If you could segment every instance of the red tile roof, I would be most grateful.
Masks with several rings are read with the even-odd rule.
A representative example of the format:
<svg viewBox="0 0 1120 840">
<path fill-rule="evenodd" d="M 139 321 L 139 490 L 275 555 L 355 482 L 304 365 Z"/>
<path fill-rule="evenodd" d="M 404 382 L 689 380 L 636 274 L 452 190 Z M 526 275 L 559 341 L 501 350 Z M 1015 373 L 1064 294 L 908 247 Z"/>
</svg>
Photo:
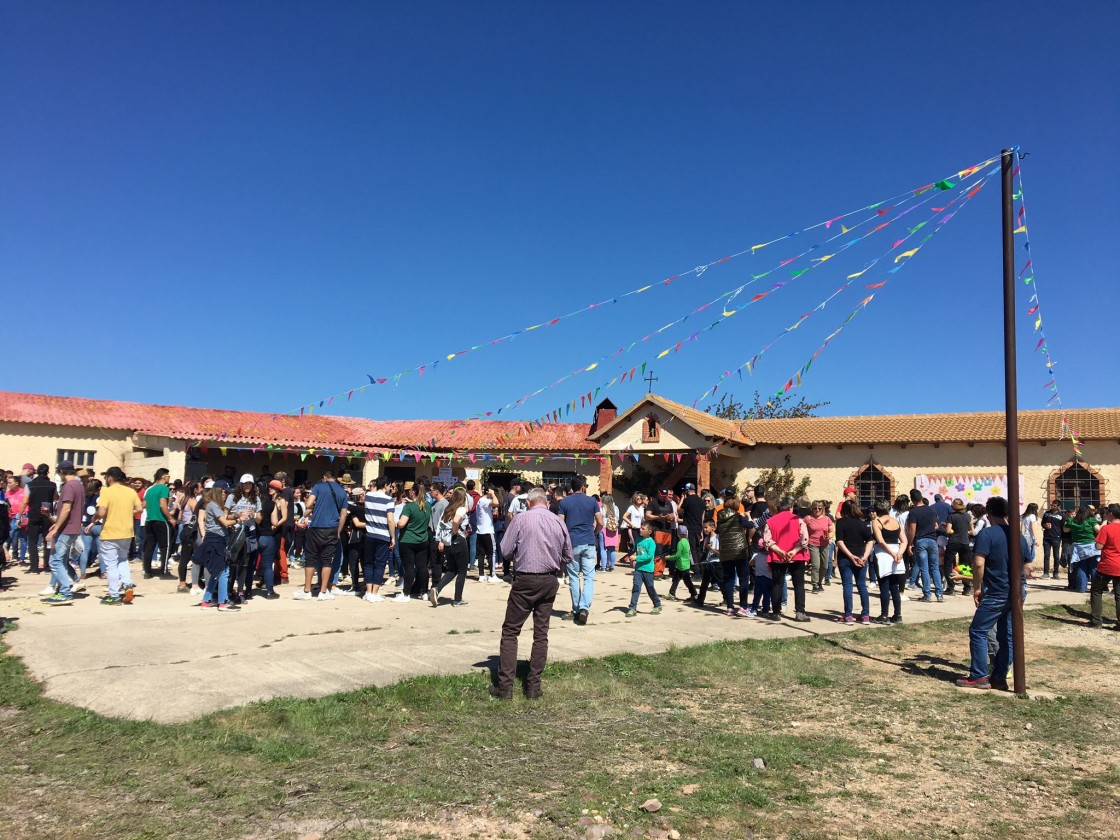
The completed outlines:
<svg viewBox="0 0 1120 840">
<path fill-rule="evenodd" d="M 192 441 L 222 438 L 230 443 L 267 444 L 293 448 L 394 449 L 427 449 L 434 438 L 436 451 L 491 449 L 511 451 L 597 451 L 597 446 L 585 439 L 590 427 L 586 424 L 556 423 L 522 434 L 523 423 L 507 421 L 402 420 L 384 421 L 326 415 L 295 417 L 253 412 L 154 405 L 140 403 L 6 392 L 0 392 L 0 421 L 125 430 Z"/>
<path fill-rule="evenodd" d="M 816 445 L 978 442 L 1004 441 L 1004 412 L 993 412 L 864 416 L 732 421 L 722 420 L 652 393 L 619 414 L 615 421 L 592 433 L 594 440 L 602 441 L 646 405 L 655 405 L 710 438 L 727 440 L 744 445 Z M 1079 438 L 1085 440 L 1120 440 L 1120 408 L 1045 410 L 1024 410 L 1019 412 L 1019 440 L 1040 441 L 1061 439 L 1061 417 L 1066 416 Z"/>
<path fill-rule="evenodd" d="M 976 412 L 972 413 L 835 417 L 820 417 L 796 419 L 748 420 L 741 425 L 741 432 L 760 445 L 859 444 L 977 442 L 1001 442 L 1006 439 L 1004 412 Z M 1023 410 L 1018 413 L 1019 439 L 1023 441 L 1055 441 L 1061 438 L 1061 424 L 1063 413 L 1081 440 L 1120 439 L 1120 408 L 1045 410 Z"/>
</svg>

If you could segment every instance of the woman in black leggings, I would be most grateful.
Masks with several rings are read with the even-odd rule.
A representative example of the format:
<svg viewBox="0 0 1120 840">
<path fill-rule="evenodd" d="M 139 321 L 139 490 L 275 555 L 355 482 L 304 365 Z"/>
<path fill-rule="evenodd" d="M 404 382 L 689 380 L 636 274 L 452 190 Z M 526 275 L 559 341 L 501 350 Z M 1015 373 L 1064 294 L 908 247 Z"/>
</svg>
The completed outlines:
<svg viewBox="0 0 1120 840">
<path fill-rule="evenodd" d="M 906 578 L 905 551 L 907 546 L 907 539 L 900 524 L 891 514 L 889 503 L 885 500 L 877 500 L 874 506 L 875 515 L 872 521 L 872 531 L 874 539 L 874 559 L 877 566 L 881 609 L 880 616 L 873 621 L 878 624 L 888 625 L 902 622 L 901 603 L 902 586 Z M 893 616 L 889 614 L 893 601 Z"/>
<path fill-rule="evenodd" d="M 409 489 L 409 496 L 396 523 L 402 568 L 402 578 L 400 590 L 394 600 L 399 601 L 407 601 L 411 597 L 422 597 L 427 588 L 428 576 L 429 532 L 430 513 L 423 485 Z"/>
<path fill-rule="evenodd" d="M 469 550 L 464 532 L 468 523 L 468 511 L 466 505 L 466 493 L 462 487 L 456 487 L 452 492 L 447 506 L 437 525 L 436 537 L 438 545 L 438 551 L 444 562 L 444 571 L 442 576 L 429 590 L 429 599 L 433 607 L 438 606 L 438 596 L 440 591 L 454 579 L 455 583 L 453 606 L 464 606 L 468 605 L 462 599 L 469 560 Z"/>
</svg>

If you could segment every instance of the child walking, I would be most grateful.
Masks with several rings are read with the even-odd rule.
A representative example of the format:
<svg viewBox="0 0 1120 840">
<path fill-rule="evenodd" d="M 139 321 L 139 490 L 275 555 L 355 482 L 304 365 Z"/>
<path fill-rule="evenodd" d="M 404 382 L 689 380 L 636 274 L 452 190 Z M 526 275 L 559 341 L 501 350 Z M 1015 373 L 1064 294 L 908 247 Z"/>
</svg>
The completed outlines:
<svg viewBox="0 0 1120 840">
<path fill-rule="evenodd" d="M 722 589 L 722 572 L 720 564 L 719 538 L 715 531 L 715 520 L 706 520 L 703 525 L 703 535 L 699 548 L 702 577 L 698 595 L 695 599 L 696 606 L 703 606 L 709 586 L 719 594 Z"/>
<path fill-rule="evenodd" d="M 691 578 L 691 548 L 687 536 L 687 528 L 681 526 L 679 530 L 679 538 L 675 552 L 667 557 L 666 561 L 670 566 L 672 582 L 669 592 L 669 600 L 676 600 L 676 591 L 679 584 L 683 581 L 690 594 L 688 600 L 695 602 L 697 598 L 697 593 Z"/>
<path fill-rule="evenodd" d="M 654 558 L 656 551 L 656 545 L 652 537 L 652 526 L 646 522 L 641 525 L 640 532 L 640 538 L 637 544 L 634 565 L 632 597 L 626 614 L 627 618 L 636 616 L 638 600 L 643 584 L 654 605 L 650 615 L 660 614 L 662 610 L 661 601 L 654 587 Z"/>
<path fill-rule="evenodd" d="M 751 608 L 747 610 L 745 614 L 750 617 L 755 617 L 760 613 L 764 615 L 771 612 L 771 594 L 772 580 L 768 562 L 768 557 L 766 551 L 759 551 L 754 554 L 753 561 L 755 575 L 753 600 Z M 741 616 L 744 611 L 740 611 Z"/>
</svg>

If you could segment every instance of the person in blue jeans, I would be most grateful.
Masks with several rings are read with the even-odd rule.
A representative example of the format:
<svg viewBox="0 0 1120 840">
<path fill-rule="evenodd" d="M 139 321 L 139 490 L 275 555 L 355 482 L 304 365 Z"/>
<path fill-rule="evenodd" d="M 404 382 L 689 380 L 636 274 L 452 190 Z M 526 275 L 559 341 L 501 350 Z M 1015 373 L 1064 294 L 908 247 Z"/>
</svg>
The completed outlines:
<svg viewBox="0 0 1120 840">
<path fill-rule="evenodd" d="M 658 615 L 662 610 L 661 600 L 656 591 L 654 581 L 655 556 L 657 548 L 652 536 L 653 530 L 651 523 L 645 521 L 640 528 L 635 555 L 631 600 L 626 613 L 627 618 L 636 617 L 638 602 L 643 586 L 654 605 L 649 614 Z"/>
<path fill-rule="evenodd" d="M 914 570 L 911 577 L 912 585 L 919 575 L 922 582 L 923 596 L 920 600 L 927 602 L 932 601 L 931 586 L 938 602 L 943 602 L 943 586 L 940 571 L 940 555 L 937 541 L 939 521 L 937 512 L 921 494 L 918 489 L 910 490 L 912 505 L 907 521 L 907 541 L 913 548 Z"/>
<path fill-rule="evenodd" d="M 575 623 L 582 626 L 586 624 L 593 596 L 596 559 L 596 536 L 603 528 L 603 517 L 598 502 L 585 493 L 586 482 L 582 476 L 576 476 L 569 481 L 572 493 L 559 502 L 559 514 L 568 529 L 572 545 L 573 558 L 567 565 L 567 570 L 572 606 L 572 617 Z"/>
<path fill-rule="evenodd" d="M 843 502 L 840 512 L 841 516 L 836 525 L 836 545 L 839 556 L 838 567 L 842 578 L 844 614 L 836 620 L 850 625 L 855 622 L 853 611 L 853 585 L 859 593 L 861 610 L 860 619 L 861 624 L 870 624 L 867 562 L 873 548 L 872 533 L 856 501 L 849 498 Z M 936 559 L 936 541 L 934 547 Z"/>
<path fill-rule="evenodd" d="M 1023 583 L 1017 598 L 1026 599 L 1025 581 L 1029 575 L 1029 547 L 1025 538 L 1017 529 L 1013 532 L 1008 523 L 1008 504 L 1006 498 L 994 496 L 987 501 L 986 510 L 991 524 L 976 537 L 973 562 L 973 597 L 977 608 L 969 630 L 971 663 L 968 677 L 956 681 L 957 686 L 967 688 L 1008 690 L 1007 674 L 1014 657 L 1011 621 L 1011 609 L 1009 541 L 1014 533 L 1019 538 L 1023 569 Z M 999 644 L 994 661 L 989 664 L 989 633 L 994 627 Z"/>
</svg>

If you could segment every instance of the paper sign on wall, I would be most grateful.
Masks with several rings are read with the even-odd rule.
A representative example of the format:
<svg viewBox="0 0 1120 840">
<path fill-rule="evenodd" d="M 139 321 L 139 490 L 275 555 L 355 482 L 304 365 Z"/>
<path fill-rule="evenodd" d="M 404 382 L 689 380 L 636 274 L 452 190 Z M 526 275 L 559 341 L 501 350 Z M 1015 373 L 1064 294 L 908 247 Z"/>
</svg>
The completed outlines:
<svg viewBox="0 0 1120 840">
<path fill-rule="evenodd" d="M 481 468 L 466 468 L 465 475 L 466 480 L 472 480 L 479 481 L 481 478 Z"/>
<path fill-rule="evenodd" d="M 946 502 L 950 502 L 959 497 L 968 505 L 975 503 L 984 504 L 990 497 L 997 496 L 1007 497 L 1008 478 L 1007 474 L 935 475 L 918 474 L 915 479 L 915 486 L 931 503 L 935 494 L 940 494 Z M 1023 475 L 1019 474 L 1019 487 L 1020 509 L 1025 508 L 1026 504 Z"/>
<path fill-rule="evenodd" d="M 451 486 L 453 483 L 452 467 L 442 467 L 439 469 L 438 480 L 447 486 Z"/>
</svg>

